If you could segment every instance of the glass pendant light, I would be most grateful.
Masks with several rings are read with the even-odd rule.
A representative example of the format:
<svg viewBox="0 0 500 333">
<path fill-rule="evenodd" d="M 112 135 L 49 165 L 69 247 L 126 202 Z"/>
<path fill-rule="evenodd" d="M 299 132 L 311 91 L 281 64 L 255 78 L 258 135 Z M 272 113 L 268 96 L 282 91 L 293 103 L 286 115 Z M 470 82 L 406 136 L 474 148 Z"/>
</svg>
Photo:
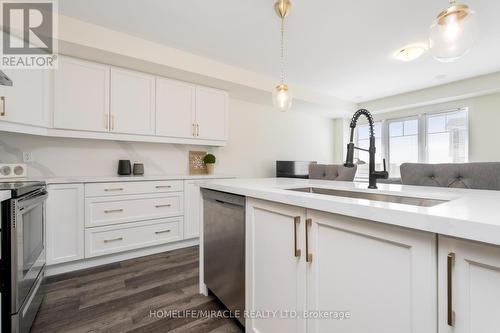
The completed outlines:
<svg viewBox="0 0 500 333">
<path fill-rule="evenodd" d="M 477 36 L 476 13 L 464 4 L 459 4 L 454 0 L 450 0 L 450 6 L 439 14 L 431 26 L 429 40 L 429 49 L 434 58 L 443 62 L 451 62 L 457 60 L 469 51 L 475 42 Z"/>
<path fill-rule="evenodd" d="M 285 25 L 285 18 L 288 14 L 290 10 L 291 6 L 290 0 L 278 0 L 275 4 L 275 10 L 281 21 L 281 82 L 275 88 L 273 92 L 273 105 L 281 111 L 285 112 L 291 108 L 292 104 L 292 96 L 287 84 L 285 82 L 285 45 L 284 41 Z"/>
</svg>

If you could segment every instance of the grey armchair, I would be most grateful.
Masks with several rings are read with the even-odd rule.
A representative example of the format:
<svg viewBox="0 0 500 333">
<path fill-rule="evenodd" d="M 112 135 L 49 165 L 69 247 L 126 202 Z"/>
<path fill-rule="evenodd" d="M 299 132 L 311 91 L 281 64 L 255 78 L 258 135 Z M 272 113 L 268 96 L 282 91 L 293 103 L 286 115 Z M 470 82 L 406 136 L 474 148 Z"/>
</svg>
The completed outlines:
<svg viewBox="0 0 500 333">
<path fill-rule="evenodd" d="M 407 185 L 431 186 L 457 188 L 495 190 L 500 190 L 500 162 L 485 162 L 483 163 L 442 164 L 403 163 L 400 168 L 402 184 Z"/>
<path fill-rule="evenodd" d="M 356 173 L 357 167 L 356 165 L 351 168 L 344 167 L 343 165 L 337 165 L 315 164 L 311 164 L 309 167 L 309 179 L 331 180 L 336 181 L 353 181 Z"/>
</svg>

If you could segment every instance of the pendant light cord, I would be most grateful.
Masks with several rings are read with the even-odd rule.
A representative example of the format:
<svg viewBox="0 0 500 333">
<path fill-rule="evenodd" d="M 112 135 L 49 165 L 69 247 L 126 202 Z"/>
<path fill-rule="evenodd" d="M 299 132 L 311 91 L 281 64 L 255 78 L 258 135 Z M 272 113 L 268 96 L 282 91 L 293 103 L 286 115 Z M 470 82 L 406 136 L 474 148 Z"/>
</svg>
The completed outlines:
<svg viewBox="0 0 500 333">
<path fill-rule="evenodd" d="M 285 20 L 283 16 L 281 19 L 281 83 L 284 84 L 285 80 L 285 33 Z"/>
</svg>

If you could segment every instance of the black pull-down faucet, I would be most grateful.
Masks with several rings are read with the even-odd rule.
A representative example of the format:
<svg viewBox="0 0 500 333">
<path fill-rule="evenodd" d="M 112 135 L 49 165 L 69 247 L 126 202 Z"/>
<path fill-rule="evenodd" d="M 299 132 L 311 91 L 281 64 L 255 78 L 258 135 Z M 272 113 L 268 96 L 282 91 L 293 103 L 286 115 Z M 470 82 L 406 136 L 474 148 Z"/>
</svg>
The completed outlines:
<svg viewBox="0 0 500 333">
<path fill-rule="evenodd" d="M 376 149 L 375 145 L 374 124 L 373 118 L 371 114 L 368 110 L 364 109 L 359 109 L 353 116 L 350 125 L 351 130 L 350 137 L 350 142 L 347 147 L 347 154 L 346 161 L 344 165 L 346 167 L 354 167 L 353 158 L 354 160 L 354 150 L 356 149 L 368 152 L 369 154 L 369 189 L 377 189 L 377 179 L 386 179 L 390 176 L 386 170 L 386 162 L 383 158 L 383 163 L 384 171 L 375 171 L 375 159 Z M 354 130 L 357 124 L 357 120 L 362 114 L 368 119 L 369 125 L 370 144 L 368 150 L 360 148 L 355 146 L 353 142 L 354 138 Z"/>
</svg>

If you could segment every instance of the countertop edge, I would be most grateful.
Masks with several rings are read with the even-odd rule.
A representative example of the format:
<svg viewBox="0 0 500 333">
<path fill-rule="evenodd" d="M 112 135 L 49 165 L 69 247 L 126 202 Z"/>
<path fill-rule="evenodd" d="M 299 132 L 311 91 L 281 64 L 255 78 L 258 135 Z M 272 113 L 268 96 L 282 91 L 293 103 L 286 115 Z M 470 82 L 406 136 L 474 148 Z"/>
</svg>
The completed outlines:
<svg viewBox="0 0 500 333">
<path fill-rule="evenodd" d="M 210 182 L 201 183 L 202 188 L 226 192 L 240 195 L 252 198 L 270 201 L 335 214 L 343 215 L 395 226 L 408 228 L 427 232 L 500 246 L 500 226 L 476 221 L 470 221 L 453 217 L 436 216 L 418 212 L 410 212 L 379 207 L 367 206 L 354 203 L 338 202 L 334 202 L 330 200 L 318 198 L 306 198 L 292 194 L 277 193 L 264 190 L 233 187 Z"/>
</svg>

